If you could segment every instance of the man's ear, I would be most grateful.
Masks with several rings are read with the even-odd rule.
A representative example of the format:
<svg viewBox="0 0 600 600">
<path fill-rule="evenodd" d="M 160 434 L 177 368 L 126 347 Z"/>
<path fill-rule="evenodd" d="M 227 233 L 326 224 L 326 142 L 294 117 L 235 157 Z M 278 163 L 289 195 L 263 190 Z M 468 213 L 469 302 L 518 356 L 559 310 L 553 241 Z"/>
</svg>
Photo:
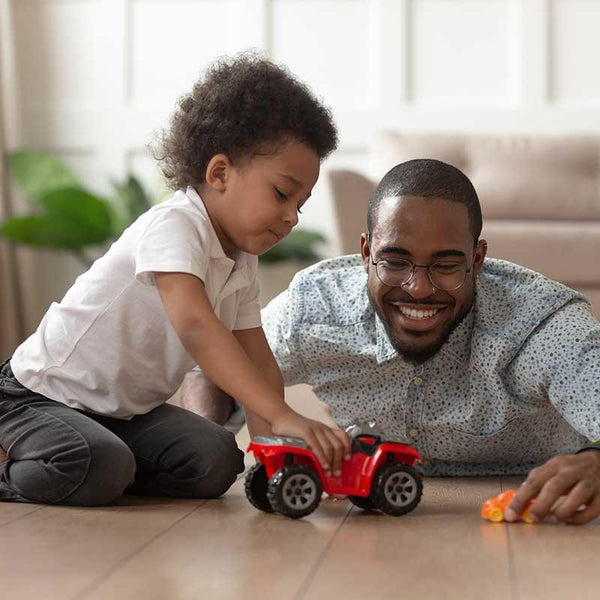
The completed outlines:
<svg viewBox="0 0 600 600">
<path fill-rule="evenodd" d="M 360 247 L 362 259 L 363 267 L 364 265 L 365 270 L 368 270 L 371 254 L 369 240 L 369 235 L 362 232 L 360 240 Z"/>
<path fill-rule="evenodd" d="M 223 154 L 217 154 L 212 157 L 209 162 L 206 169 L 205 178 L 206 184 L 208 185 L 217 191 L 222 192 L 226 190 L 228 179 L 233 165 L 228 157 Z"/>
<path fill-rule="evenodd" d="M 481 239 L 478 243 L 476 248 L 474 262 L 473 266 L 474 272 L 475 277 L 477 277 L 483 265 L 485 257 L 487 253 L 488 246 L 486 240 Z"/>
</svg>

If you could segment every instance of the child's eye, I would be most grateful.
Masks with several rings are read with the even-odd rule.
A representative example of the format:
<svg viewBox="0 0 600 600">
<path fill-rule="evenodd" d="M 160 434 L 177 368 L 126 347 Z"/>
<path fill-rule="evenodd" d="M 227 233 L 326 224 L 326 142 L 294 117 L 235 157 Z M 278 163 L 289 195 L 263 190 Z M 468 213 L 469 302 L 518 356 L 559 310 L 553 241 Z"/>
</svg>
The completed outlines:
<svg viewBox="0 0 600 600">
<path fill-rule="evenodd" d="M 274 188 L 277 195 L 281 200 L 285 200 L 287 199 L 287 195 L 282 192 L 277 188 Z"/>
<path fill-rule="evenodd" d="M 297 210 L 298 213 L 301 214 L 302 214 L 302 211 L 300 207 L 298 207 Z"/>
</svg>

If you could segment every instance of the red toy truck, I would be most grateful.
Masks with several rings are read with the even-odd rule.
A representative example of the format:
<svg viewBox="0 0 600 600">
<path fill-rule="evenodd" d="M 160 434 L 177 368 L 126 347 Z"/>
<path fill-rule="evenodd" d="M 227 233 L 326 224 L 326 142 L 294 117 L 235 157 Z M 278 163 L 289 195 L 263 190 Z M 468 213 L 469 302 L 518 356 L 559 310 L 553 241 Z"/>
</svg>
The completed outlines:
<svg viewBox="0 0 600 600">
<path fill-rule="evenodd" d="M 422 478 L 413 465 L 420 457 L 418 451 L 409 444 L 393 441 L 384 441 L 378 433 L 361 433 L 356 426 L 350 433 L 352 440 L 352 452 L 350 460 L 342 462 L 342 475 L 327 477 L 315 455 L 302 439 L 293 437 L 258 437 L 250 443 L 247 451 L 254 453 L 257 462 L 249 471 L 246 477 L 245 488 L 248 499 L 258 509 L 267 512 L 278 512 L 291 518 L 299 518 L 308 515 L 318 506 L 323 490 L 329 494 L 347 495 L 352 503 L 364 510 L 379 510 L 390 515 L 398 516 L 413 510 L 419 503 L 422 492 Z"/>
</svg>

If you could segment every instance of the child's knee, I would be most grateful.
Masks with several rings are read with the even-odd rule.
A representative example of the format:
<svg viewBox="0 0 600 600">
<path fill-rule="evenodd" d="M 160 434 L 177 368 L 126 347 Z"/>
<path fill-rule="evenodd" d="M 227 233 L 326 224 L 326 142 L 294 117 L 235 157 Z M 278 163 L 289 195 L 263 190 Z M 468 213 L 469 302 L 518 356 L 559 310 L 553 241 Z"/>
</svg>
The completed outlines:
<svg viewBox="0 0 600 600">
<path fill-rule="evenodd" d="M 91 447 L 91 461 L 87 474 L 79 487 L 70 495 L 63 500 L 62 504 L 77 505 L 104 505 L 112 502 L 123 495 L 127 487 L 133 484 L 136 470 L 136 461 L 134 455 L 126 444 L 117 438 L 110 440 L 102 440 Z"/>
<path fill-rule="evenodd" d="M 71 443 L 69 447 L 64 446 L 51 457 L 27 460 L 16 460 L 11 463 L 7 475 L 7 483 L 20 495 L 30 501 L 48 504 L 75 505 L 99 505 L 106 504 L 121 496 L 126 487 L 133 482 L 135 471 L 135 458 L 127 446 L 119 440 L 100 440 L 91 444 L 82 437 Z"/>
<path fill-rule="evenodd" d="M 199 492 L 205 497 L 218 497 L 225 493 L 235 481 L 238 474 L 244 471 L 244 454 L 237 446 L 234 435 L 227 431 L 227 435 L 221 439 L 217 447 L 217 452 L 211 455 L 209 460 L 204 462 L 205 476 L 203 480 L 199 482 Z"/>
<path fill-rule="evenodd" d="M 234 435 L 224 429 L 212 439 L 210 447 L 203 446 L 191 450 L 184 463 L 170 472 L 172 485 L 170 495 L 204 498 L 216 498 L 225 493 L 235 481 L 238 474 L 244 471 L 244 454 L 237 446 Z"/>
</svg>

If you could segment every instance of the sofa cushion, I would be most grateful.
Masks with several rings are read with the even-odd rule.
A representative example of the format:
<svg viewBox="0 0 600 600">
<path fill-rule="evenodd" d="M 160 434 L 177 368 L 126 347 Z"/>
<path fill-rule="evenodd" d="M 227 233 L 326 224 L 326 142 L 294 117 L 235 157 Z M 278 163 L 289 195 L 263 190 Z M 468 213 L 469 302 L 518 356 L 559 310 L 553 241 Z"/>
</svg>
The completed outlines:
<svg viewBox="0 0 600 600">
<path fill-rule="evenodd" d="M 569 220 L 600 219 L 600 138 L 578 136 L 542 137 L 521 137 L 468 135 L 416 135 L 393 133 L 382 133 L 377 138 L 373 149 L 380 177 L 396 164 L 415 158 L 434 158 L 456 166 L 467 174 L 473 183 L 480 199 L 484 218 Z"/>
</svg>

